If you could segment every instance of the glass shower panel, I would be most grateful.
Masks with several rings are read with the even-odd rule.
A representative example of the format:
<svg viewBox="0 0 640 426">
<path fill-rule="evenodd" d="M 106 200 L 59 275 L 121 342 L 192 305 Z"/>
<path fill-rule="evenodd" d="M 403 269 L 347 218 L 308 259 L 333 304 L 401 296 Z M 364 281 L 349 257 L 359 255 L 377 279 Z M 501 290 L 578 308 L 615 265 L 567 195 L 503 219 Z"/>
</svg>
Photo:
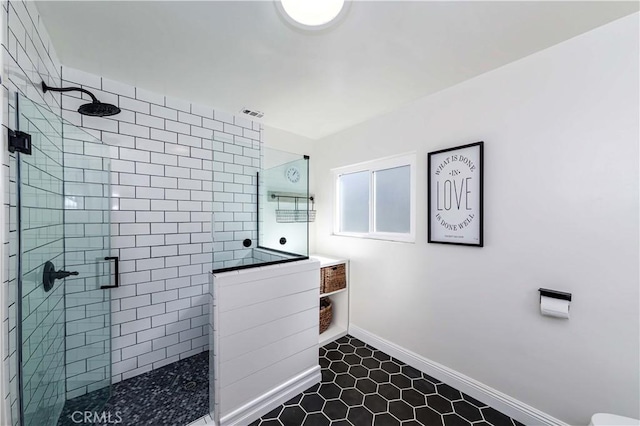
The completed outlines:
<svg viewBox="0 0 640 426">
<path fill-rule="evenodd" d="M 213 192 L 214 210 L 212 217 L 213 268 L 215 272 L 253 267 L 273 263 L 293 261 L 307 258 L 309 253 L 309 222 L 315 221 L 315 210 L 313 198 L 309 194 L 309 157 L 264 147 L 260 151 L 261 168 L 229 167 L 225 164 L 225 170 L 237 170 L 239 174 L 226 173 L 228 181 L 216 183 L 229 192 Z M 246 182 L 241 185 L 232 182 Z"/>
<path fill-rule="evenodd" d="M 64 147 L 64 199 L 65 269 L 79 272 L 78 276 L 68 277 L 65 282 L 66 330 L 66 383 L 67 399 L 79 397 L 81 401 L 91 400 L 93 411 L 109 397 L 111 378 L 111 355 L 110 290 L 101 288 L 112 285 L 115 278 L 111 276 L 110 241 L 110 209 L 118 206 L 111 206 L 110 169 L 110 147 L 88 133 L 68 123 L 63 121 Z M 90 398 L 83 397 L 90 394 Z"/>
<path fill-rule="evenodd" d="M 308 158 L 287 152 L 266 148 L 264 155 L 264 167 L 259 176 L 259 247 L 275 251 L 283 252 L 282 255 L 291 257 L 299 256 L 306 257 L 309 253 L 308 242 L 309 222 L 315 220 L 315 209 L 313 198 L 309 193 Z M 272 253 L 273 260 L 277 260 L 277 253 Z"/>
<path fill-rule="evenodd" d="M 21 96 L 18 100 L 17 128 L 31 135 L 32 155 L 18 154 L 19 258 L 19 338 L 21 423 L 26 426 L 40 426 L 71 423 L 60 417 L 66 400 L 92 392 L 92 405 L 75 405 L 76 410 L 97 410 L 106 402 L 110 388 L 110 294 L 100 286 L 110 284 L 109 243 L 109 162 L 108 147 L 92 136 L 62 121 L 57 114 Z"/>
<path fill-rule="evenodd" d="M 32 156 L 18 154 L 20 257 L 19 261 L 20 289 L 21 386 L 22 422 L 25 426 L 55 424 L 65 402 L 65 332 L 64 287 L 58 284 L 45 293 L 43 286 L 43 266 L 48 260 L 59 266 L 64 265 L 64 233 L 62 121 L 53 114 L 41 111 L 28 100 L 21 98 L 19 104 L 18 128 L 32 137 Z"/>
</svg>

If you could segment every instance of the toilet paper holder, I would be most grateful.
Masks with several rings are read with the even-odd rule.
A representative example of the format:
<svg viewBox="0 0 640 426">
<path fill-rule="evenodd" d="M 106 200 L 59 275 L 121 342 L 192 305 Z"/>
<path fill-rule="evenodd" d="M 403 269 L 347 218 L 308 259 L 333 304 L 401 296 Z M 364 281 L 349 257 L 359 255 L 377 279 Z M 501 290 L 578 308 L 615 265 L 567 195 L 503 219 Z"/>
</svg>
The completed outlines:
<svg viewBox="0 0 640 426">
<path fill-rule="evenodd" d="M 571 293 L 563 292 L 555 290 L 547 289 L 543 288 L 539 288 L 540 296 L 540 297 L 544 296 L 552 298 L 565 300 L 570 301 L 572 300 L 572 295 Z"/>
</svg>

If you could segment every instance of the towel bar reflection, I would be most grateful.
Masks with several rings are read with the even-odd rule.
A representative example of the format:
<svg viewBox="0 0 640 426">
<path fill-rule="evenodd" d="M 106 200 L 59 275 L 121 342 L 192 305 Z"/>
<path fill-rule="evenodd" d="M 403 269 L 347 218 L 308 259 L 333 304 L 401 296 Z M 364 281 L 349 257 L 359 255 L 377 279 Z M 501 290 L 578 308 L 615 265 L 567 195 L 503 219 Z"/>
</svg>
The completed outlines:
<svg viewBox="0 0 640 426">
<path fill-rule="evenodd" d="M 286 194 L 270 193 L 270 198 L 277 201 L 276 218 L 276 223 L 287 223 L 310 222 L 314 222 L 316 214 L 315 207 L 315 201 L 313 196 L 308 197 Z M 294 209 L 281 209 L 280 204 L 280 199 L 288 199 L 293 200 L 294 205 Z M 300 209 L 299 206 L 300 201 L 304 202 L 306 205 L 306 209 Z M 308 202 L 311 201 L 311 208 L 309 208 Z"/>
</svg>

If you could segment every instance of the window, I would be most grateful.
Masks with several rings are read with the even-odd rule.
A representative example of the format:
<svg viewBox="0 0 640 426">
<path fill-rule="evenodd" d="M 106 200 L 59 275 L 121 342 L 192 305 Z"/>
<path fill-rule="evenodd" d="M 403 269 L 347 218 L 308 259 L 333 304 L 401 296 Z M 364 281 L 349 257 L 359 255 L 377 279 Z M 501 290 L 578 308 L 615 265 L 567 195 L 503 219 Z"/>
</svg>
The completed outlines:
<svg viewBox="0 0 640 426">
<path fill-rule="evenodd" d="M 361 163 L 333 170 L 335 182 L 336 198 L 335 196 L 334 234 L 350 236 L 410 242 L 415 241 L 415 169 L 416 157 L 413 153 Z"/>
</svg>

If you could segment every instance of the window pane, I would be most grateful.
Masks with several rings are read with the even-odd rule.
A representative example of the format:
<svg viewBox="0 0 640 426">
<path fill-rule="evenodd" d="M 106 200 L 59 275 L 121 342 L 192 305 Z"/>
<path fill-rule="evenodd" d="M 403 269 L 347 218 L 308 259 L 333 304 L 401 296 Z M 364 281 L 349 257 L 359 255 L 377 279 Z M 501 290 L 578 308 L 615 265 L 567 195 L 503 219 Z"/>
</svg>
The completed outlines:
<svg viewBox="0 0 640 426">
<path fill-rule="evenodd" d="M 374 173 L 375 191 L 375 228 L 376 232 L 383 232 L 406 233 L 410 233 L 410 166 L 405 166 L 378 171 Z"/>
<path fill-rule="evenodd" d="M 364 233 L 369 232 L 369 171 L 346 174 L 339 177 L 339 203 L 340 209 L 339 216 L 340 232 L 351 232 Z"/>
</svg>

